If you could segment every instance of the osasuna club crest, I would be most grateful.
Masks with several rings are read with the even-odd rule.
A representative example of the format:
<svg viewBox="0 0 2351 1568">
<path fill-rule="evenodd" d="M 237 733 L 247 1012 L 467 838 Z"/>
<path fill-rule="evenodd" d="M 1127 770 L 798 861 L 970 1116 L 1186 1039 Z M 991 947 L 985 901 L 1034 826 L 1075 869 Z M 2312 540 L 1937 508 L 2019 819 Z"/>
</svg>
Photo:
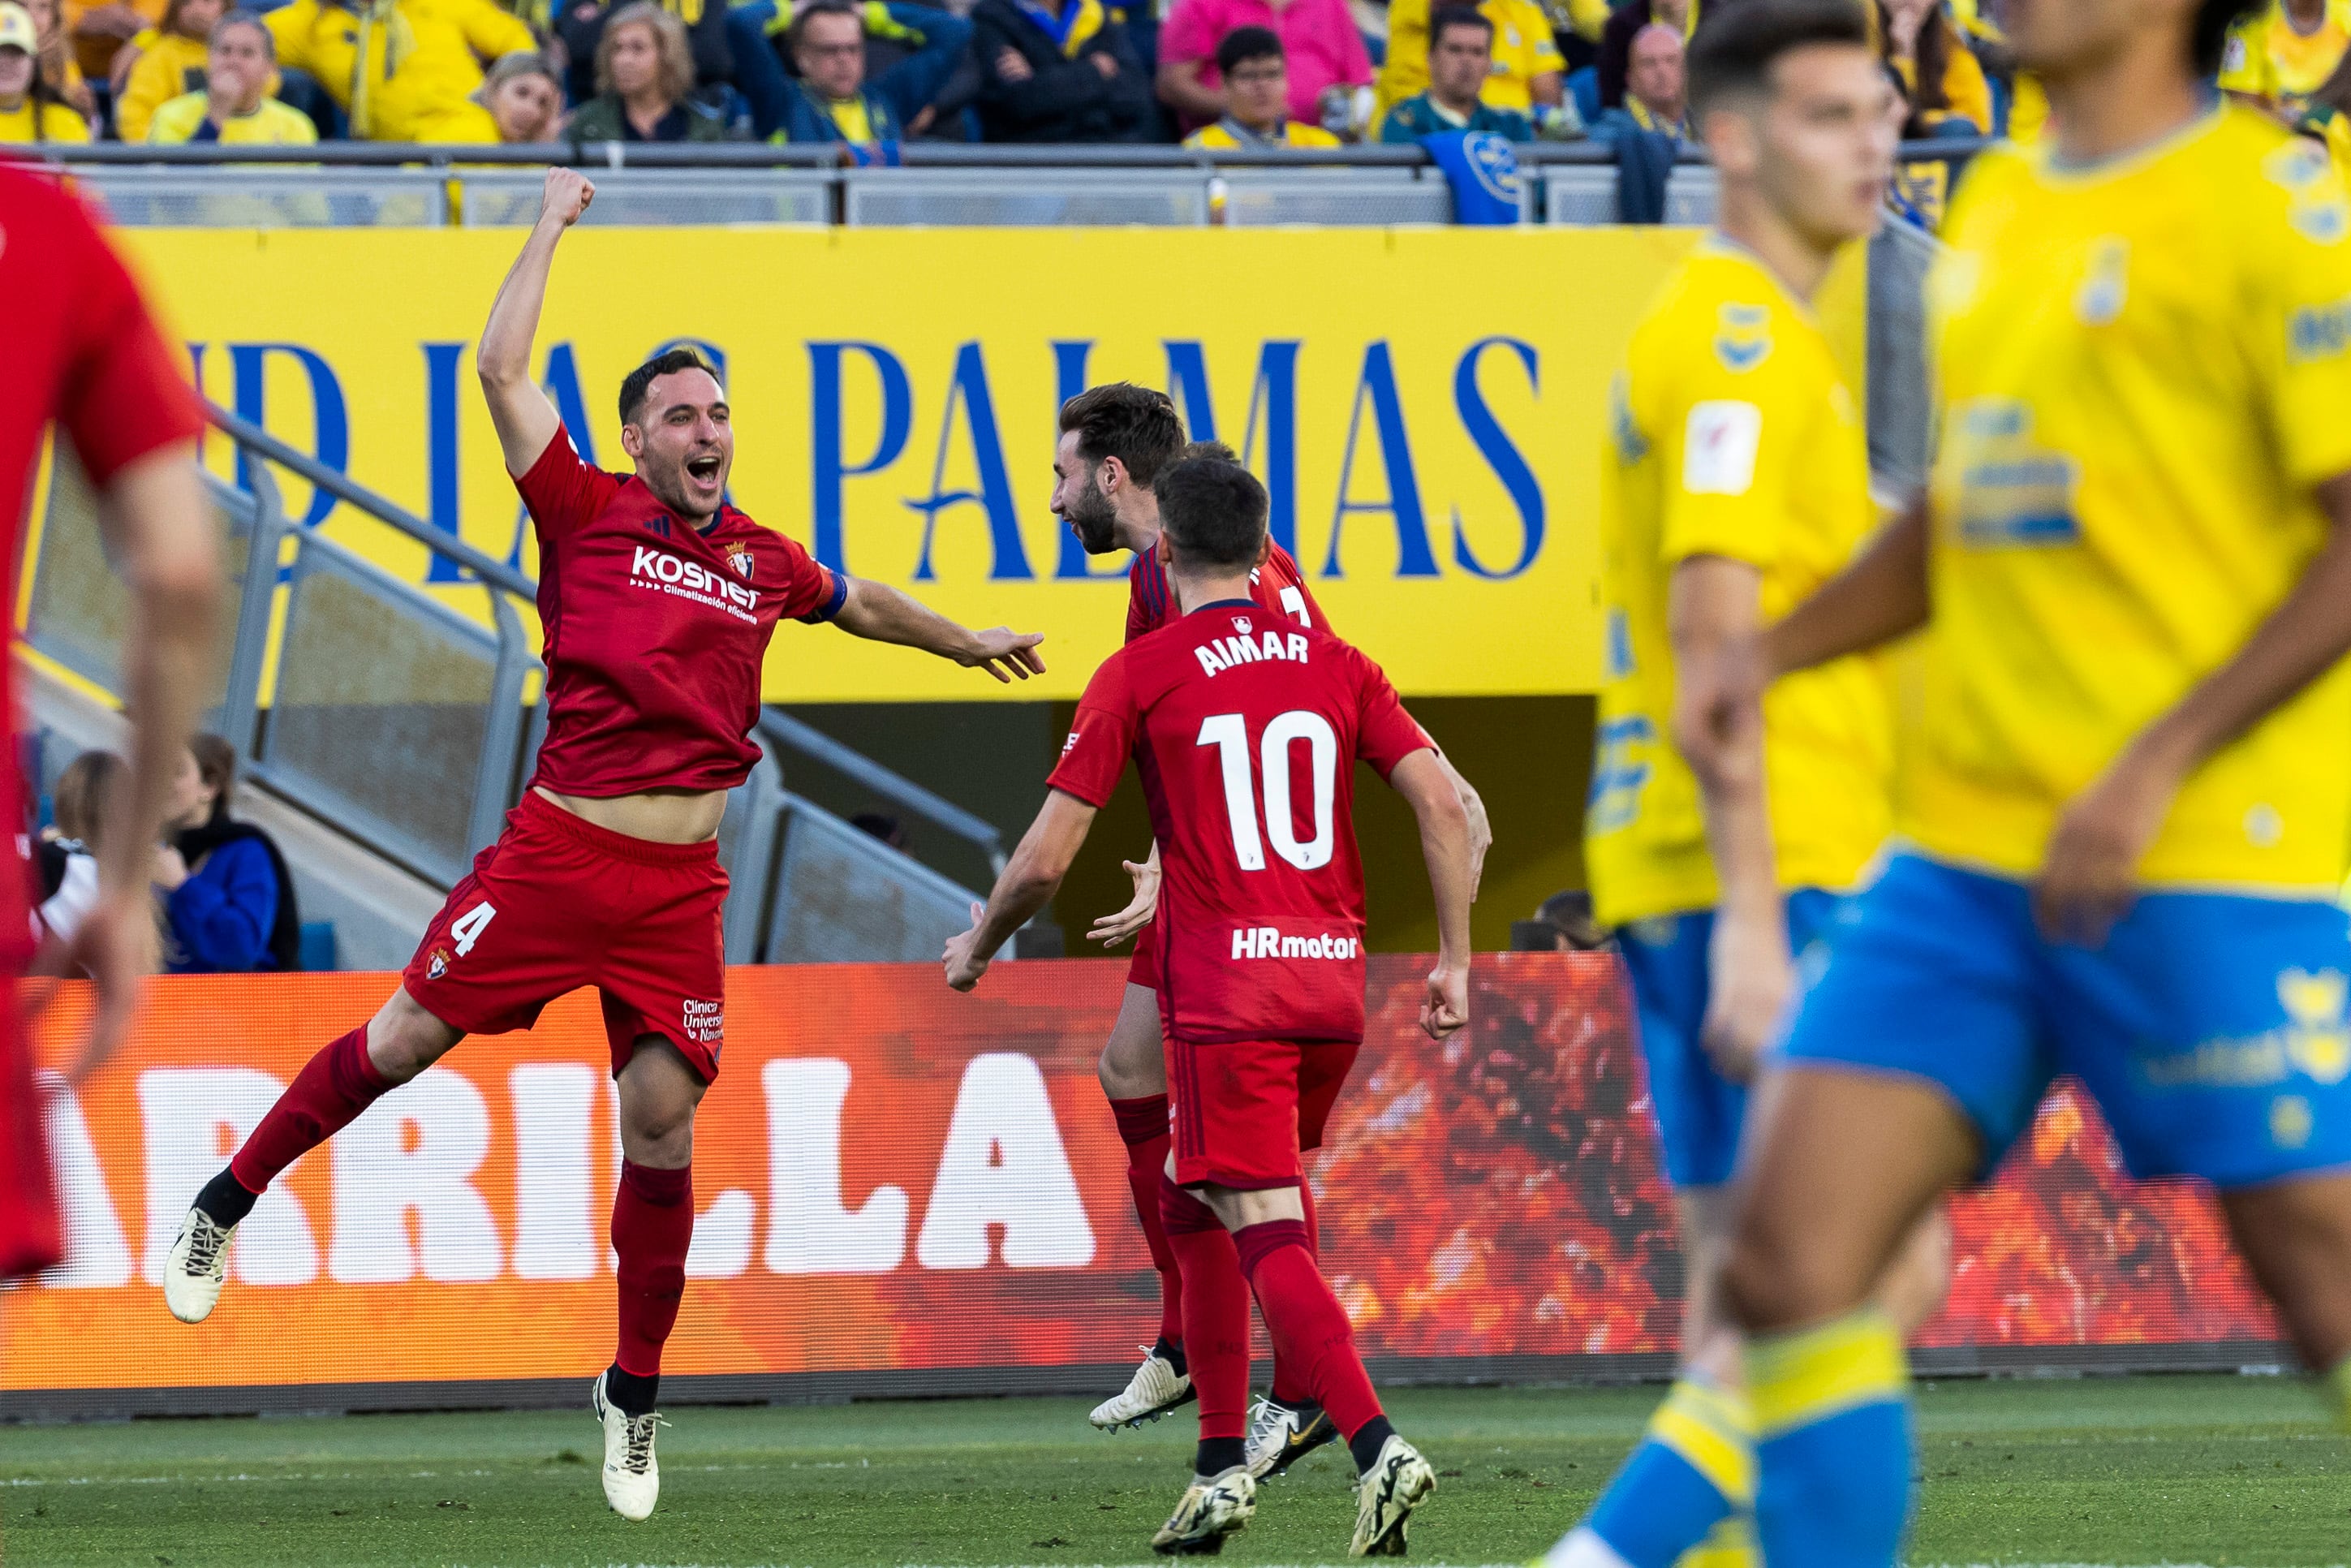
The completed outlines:
<svg viewBox="0 0 2351 1568">
<path fill-rule="evenodd" d="M 747 543 L 738 543 L 726 548 L 726 562 L 739 577 L 747 580 L 753 575 L 754 556 Z"/>
<path fill-rule="evenodd" d="M 1232 624 L 1238 632 L 1245 636 L 1252 634 L 1252 623 L 1249 618 L 1243 616 L 1234 616 L 1232 620 Z"/>
<path fill-rule="evenodd" d="M 446 974 L 451 961 L 447 948 L 435 946 L 428 956 L 427 975 L 429 980 L 438 980 Z"/>
</svg>

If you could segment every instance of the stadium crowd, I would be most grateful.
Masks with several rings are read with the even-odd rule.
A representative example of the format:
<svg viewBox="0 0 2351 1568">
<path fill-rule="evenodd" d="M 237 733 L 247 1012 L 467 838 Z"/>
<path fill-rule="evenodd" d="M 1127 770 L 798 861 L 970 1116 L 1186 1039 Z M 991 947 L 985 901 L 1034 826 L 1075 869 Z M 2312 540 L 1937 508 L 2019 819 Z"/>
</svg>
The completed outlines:
<svg viewBox="0 0 2351 1568">
<path fill-rule="evenodd" d="M 1683 47 L 1705 0 L 0 0 L 0 141 L 303 142 L 334 138 L 443 143 L 767 141 L 838 144 L 871 155 L 912 138 L 1041 143 L 1184 142 L 1201 148 L 1319 147 L 1483 131 L 1511 141 L 1592 139 L 1670 163 L 1684 137 Z M 2037 84 L 2013 68 L 1998 25 L 1998 0 L 1876 0 L 1876 34 L 1912 139 L 2036 136 L 2048 112 Z M 2351 0 L 2273 0 L 2232 32 L 2217 86 L 2305 128 L 2351 161 Z M 1914 168 L 1902 194 L 1926 216 L 1940 205 L 1941 163 Z"/>
</svg>

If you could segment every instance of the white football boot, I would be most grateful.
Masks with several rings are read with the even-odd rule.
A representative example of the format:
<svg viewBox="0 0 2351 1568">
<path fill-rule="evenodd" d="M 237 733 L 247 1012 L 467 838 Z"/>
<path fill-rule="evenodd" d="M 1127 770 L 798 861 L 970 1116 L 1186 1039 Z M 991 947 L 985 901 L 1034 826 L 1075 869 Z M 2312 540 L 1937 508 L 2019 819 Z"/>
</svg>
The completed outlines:
<svg viewBox="0 0 2351 1568">
<path fill-rule="evenodd" d="M 632 1416 L 606 1398 L 604 1375 L 600 1374 L 591 1385 L 591 1406 L 603 1426 L 605 1445 L 601 1486 L 611 1510 L 631 1521 L 644 1521 L 653 1511 L 659 1495 L 659 1472 L 654 1452 L 655 1430 L 662 1419 L 655 1413 Z"/>
<path fill-rule="evenodd" d="M 1225 1470 L 1214 1478 L 1195 1477 L 1174 1513 L 1153 1538 L 1153 1551 L 1164 1555 L 1221 1553 L 1226 1537 L 1245 1529 L 1254 1512 L 1256 1485 L 1245 1464 Z"/>
<path fill-rule="evenodd" d="M 1420 1453 L 1398 1435 L 1387 1437 L 1374 1464 L 1358 1479 L 1358 1517 L 1348 1555 L 1357 1557 L 1405 1555 L 1408 1517 L 1435 1490 L 1436 1474 Z"/>
<path fill-rule="evenodd" d="M 1247 1463 L 1253 1478 L 1261 1481 L 1281 1474 L 1307 1454 L 1338 1437 L 1336 1427 L 1318 1404 L 1293 1406 L 1269 1397 L 1259 1401 L 1252 1412 L 1246 1447 Z"/>
<path fill-rule="evenodd" d="M 1144 1360 L 1123 1392 L 1095 1407 L 1088 1416 L 1092 1425 L 1105 1431 L 1134 1427 L 1155 1420 L 1196 1397 L 1189 1375 L 1176 1372 L 1172 1362 L 1144 1345 Z"/>
<path fill-rule="evenodd" d="M 221 1226 L 203 1208 L 191 1207 L 170 1249 L 162 1277 L 167 1307 L 177 1320 L 189 1323 L 202 1322 L 211 1314 L 224 1289 L 229 1242 L 236 1228 Z"/>
</svg>

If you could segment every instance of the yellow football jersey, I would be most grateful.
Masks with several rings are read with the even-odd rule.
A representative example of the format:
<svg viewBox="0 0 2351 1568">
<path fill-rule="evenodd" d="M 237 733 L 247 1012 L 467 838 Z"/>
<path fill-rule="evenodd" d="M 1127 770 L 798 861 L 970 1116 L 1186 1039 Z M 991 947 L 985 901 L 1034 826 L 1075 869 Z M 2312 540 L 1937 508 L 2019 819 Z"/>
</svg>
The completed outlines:
<svg viewBox="0 0 2351 1568">
<path fill-rule="evenodd" d="M 2272 0 L 2267 6 L 2235 25 L 2226 38 L 2218 85 L 2225 89 L 2259 97 L 2291 111 L 2299 111 L 2333 72 L 2351 44 L 2351 0 L 2326 0 L 2317 28 L 2306 34 L 2297 30 L 2284 10 L 2283 0 Z"/>
<path fill-rule="evenodd" d="M 2049 144 L 1986 152 L 1968 172 L 1945 230 L 1950 249 L 1929 279 L 1944 426 L 1933 486 L 1933 606 L 1915 736 L 1906 731 L 1896 829 L 1934 852 L 2020 876 L 2037 871 L 2057 815 L 2144 727 L 2235 653 L 2291 590 L 2328 533 L 2313 486 L 2351 465 L 2351 219 L 2324 151 L 2233 105 L 2210 111 L 2158 147 L 2091 169 L 2060 167 Z M 2339 666 L 2206 763 L 2186 782 L 2141 870 L 2148 883 L 2317 891 L 2341 882 L 2351 824 L 2351 667 Z"/>
<path fill-rule="evenodd" d="M 1603 462 L 1603 585 L 1608 652 L 1600 705 L 1600 740 L 1586 821 L 1587 862 L 1598 918 L 1610 925 L 1712 906 L 1719 895 L 1697 782 L 1670 736 L 1676 684 L 1667 612 L 1673 570 L 1692 555 L 1729 556 L 1761 569 L 1761 612 L 1780 618 L 1844 565 L 1876 525 L 1864 427 L 1829 344 L 1812 314 L 1755 257 L 1712 235 L 1678 267 L 1637 326 L 1614 390 L 1611 444 Z M 1876 659 L 1847 659 L 1779 682 L 1765 697 L 1767 788 L 1782 887 L 1851 887 L 1887 834 L 1892 723 L 1889 691 Z"/>
</svg>

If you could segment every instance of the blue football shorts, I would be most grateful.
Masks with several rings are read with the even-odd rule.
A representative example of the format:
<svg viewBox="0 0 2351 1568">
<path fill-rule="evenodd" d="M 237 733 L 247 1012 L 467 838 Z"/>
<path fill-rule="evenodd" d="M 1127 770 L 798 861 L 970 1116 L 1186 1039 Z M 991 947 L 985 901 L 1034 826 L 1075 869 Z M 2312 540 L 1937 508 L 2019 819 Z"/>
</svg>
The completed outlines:
<svg viewBox="0 0 2351 1568">
<path fill-rule="evenodd" d="M 1746 1104 L 1747 1086 L 1722 1075 L 1703 1046 L 1699 1036 L 1709 998 L 1708 951 L 1716 915 L 1704 910 L 1632 922 L 1616 932 L 1634 998 L 1639 1047 L 1646 1065 L 1667 1174 L 1676 1187 L 1714 1186 L 1729 1181 L 1735 1162 Z M 1785 901 L 1792 952 L 1798 956 L 1800 971 L 1820 962 L 1819 949 L 1851 901 L 1820 889 L 1790 892 Z"/>
<path fill-rule="evenodd" d="M 2221 1187 L 2249 1186 L 2351 1163 L 2351 1022 L 2346 1022 L 2346 985 L 2351 983 L 2351 915 L 2334 901 L 2185 891 L 2146 891 L 2097 948 L 2050 942 L 2035 927 L 2026 883 L 1901 852 L 1864 894 L 1778 1048 L 1784 1060 L 1910 1075 L 1942 1090 L 1981 1134 L 1985 1175 L 2026 1128 L 2053 1076 L 2074 1075 L 2101 1106 L 2134 1175 L 2199 1176 Z"/>
</svg>

